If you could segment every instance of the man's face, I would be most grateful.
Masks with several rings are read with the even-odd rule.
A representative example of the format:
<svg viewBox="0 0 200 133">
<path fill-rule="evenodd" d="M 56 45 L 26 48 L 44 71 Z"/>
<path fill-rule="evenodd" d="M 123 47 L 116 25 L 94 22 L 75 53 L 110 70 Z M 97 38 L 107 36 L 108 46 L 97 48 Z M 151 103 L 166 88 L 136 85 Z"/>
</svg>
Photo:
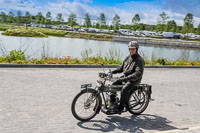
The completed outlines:
<svg viewBox="0 0 200 133">
<path fill-rule="evenodd" d="M 136 52 L 136 48 L 129 48 L 129 51 L 131 56 L 135 54 Z"/>
</svg>

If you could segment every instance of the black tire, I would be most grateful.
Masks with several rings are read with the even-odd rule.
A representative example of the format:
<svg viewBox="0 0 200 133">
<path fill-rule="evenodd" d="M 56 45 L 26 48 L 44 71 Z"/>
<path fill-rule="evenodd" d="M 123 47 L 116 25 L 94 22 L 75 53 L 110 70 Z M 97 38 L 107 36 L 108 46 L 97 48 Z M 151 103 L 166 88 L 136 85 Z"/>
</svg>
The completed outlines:
<svg viewBox="0 0 200 133">
<path fill-rule="evenodd" d="M 148 106 L 150 97 L 150 94 L 146 91 L 139 89 L 138 90 L 132 91 L 131 91 L 128 99 L 127 108 L 130 113 L 136 115 L 138 115 L 144 112 Z"/>
<path fill-rule="evenodd" d="M 73 116 L 78 120 L 83 121 L 87 121 L 95 117 L 98 112 L 99 114 L 100 108 L 101 110 L 102 101 L 101 96 L 96 94 L 96 91 L 93 89 L 85 89 L 83 90 L 75 96 L 75 97 L 72 102 L 71 109 Z M 77 110 L 76 108 L 76 104 L 78 104 L 77 101 L 81 99 L 80 98 L 84 95 L 85 95 L 89 96 L 84 100 L 80 100 L 83 102 L 83 109 L 85 110 L 81 110 L 82 111 L 86 111 L 87 112 L 86 110 L 90 109 L 90 107 L 93 103 L 95 104 L 94 107 L 93 107 L 91 112 L 93 112 L 88 116 L 84 116 L 86 117 L 80 116 L 81 115 L 77 112 L 79 111 L 80 113 L 80 110 Z M 90 100 L 91 99 L 93 100 Z"/>
</svg>

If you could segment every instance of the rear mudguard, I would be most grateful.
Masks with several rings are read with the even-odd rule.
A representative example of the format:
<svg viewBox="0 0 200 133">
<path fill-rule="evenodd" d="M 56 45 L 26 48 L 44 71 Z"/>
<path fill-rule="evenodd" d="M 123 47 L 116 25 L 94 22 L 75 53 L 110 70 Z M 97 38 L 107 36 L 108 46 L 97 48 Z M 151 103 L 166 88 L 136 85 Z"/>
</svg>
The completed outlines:
<svg viewBox="0 0 200 133">
<path fill-rule="evenodd" d="M 151 98 L 152 90 L 152 86 L 147 84 L 140 84 L 136 86 L 129 91 L 129 93 L 130 94 L 134 91 L 136 90 L 145 91 L 148 93 L 149 97 L 150 100 Z M 127 97 L 129 98 L 130 96 L 130 95 Z M 127 102 L 126 104 L 128 104 Z"/>
<path fill-rule="evenodd" d="M 152 93 L 152 86 L 147 84 L 141 84 L 134 87 L 137 87 L 133 89 L 132 90 L 132 91 L 137 90 L 146 91 L 150 96 Z"/>
</svg>

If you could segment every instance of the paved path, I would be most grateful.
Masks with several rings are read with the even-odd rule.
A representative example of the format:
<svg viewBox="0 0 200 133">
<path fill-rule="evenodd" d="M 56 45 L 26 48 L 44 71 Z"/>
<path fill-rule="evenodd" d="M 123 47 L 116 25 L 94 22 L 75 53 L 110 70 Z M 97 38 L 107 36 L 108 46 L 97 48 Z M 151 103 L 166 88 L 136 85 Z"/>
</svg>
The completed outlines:
<svg viewBox="0 0 200 133">
<path fill-rule="evenodd" d="M 152 132 L 187 132 L 200 132 L 200 69 L 172 69 L 162 68 L 156 69 L 150 68 L 146 68 L 142 82 L 153 85 L 153 93 L 152 97 L 154 100 L 150 104 L 146 111 L 141 116 L 134 116 L 127 112 L 121 115 L 117 115 L 107 116 L 102 113 L 98 114 L 95 118 L 88 122 L 79 122 L 72 116 L 70 108 L 73 97 L 79 92 L 79 88 L 82 83 L 96 83 L 98 72 L 101 72 L 101 69 L 74 69 L 70 68 L 66 69 L 44 69 L 36 68 L 38 69 L 2 68 L 0 70 L 0 133 L 54 133 L 101 132 L 133 132 L 138 133 L 143 132 L 147 133 Z"/>
</svg>

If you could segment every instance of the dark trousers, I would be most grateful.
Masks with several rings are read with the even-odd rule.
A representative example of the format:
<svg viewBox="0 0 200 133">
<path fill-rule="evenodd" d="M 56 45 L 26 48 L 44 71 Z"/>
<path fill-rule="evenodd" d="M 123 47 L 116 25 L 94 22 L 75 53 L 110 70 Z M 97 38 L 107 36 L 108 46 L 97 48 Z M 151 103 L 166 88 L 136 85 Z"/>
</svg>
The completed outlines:
<svg viewBox="0 0 200 133">
<path fill-rule="evenodd" d="M 128 100 L 128 98 L 130 90 L 134 85 L 134 84 L 128 81 L 129 82 L 126 82 L 121 91 L 120 102 L 119 109 L 120 111 L 124 109 L 125 105 Z M 122 85 L 122 82 L 113 82 L 113 85 Z"/>
</svg>

